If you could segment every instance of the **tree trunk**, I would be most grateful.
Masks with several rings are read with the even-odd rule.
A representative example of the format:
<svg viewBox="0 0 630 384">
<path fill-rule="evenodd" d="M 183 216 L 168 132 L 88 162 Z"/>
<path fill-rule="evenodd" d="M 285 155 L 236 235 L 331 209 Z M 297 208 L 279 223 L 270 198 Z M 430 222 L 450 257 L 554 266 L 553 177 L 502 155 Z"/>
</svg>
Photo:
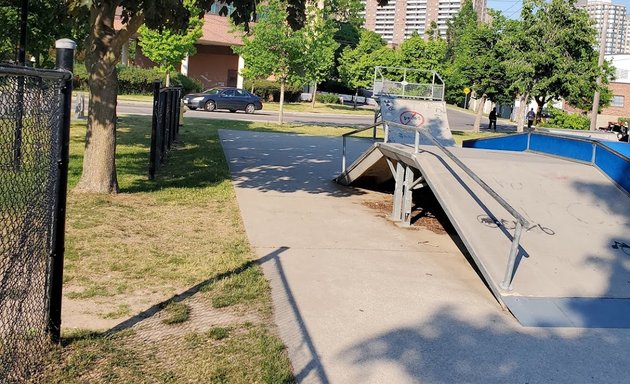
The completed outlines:
<svg viewBox="0 0 630 384">
<path fill-rule="evenodd" d="M 542 120 L 542 110 L 546 102 L 547 102 L 545 97 L 540 98 L 536 97 L 535 100 L 537 104 L 537 109 L 536 113 L 535 124 L 540 124 Z"/>
<path fill-rule="evenodd" d="M 165 85 L 166 87 L 170 87 L 170 71 L 167 71 L 166 74 Z"/>
<path fill-rule="evenodd" d="M 480 130 L 481 121 L 483 110 L 487 98 L 488 97 L 484 94 L 480 100 L 480 104 L 477 109 L 477 111 L 476 118 L 474 123 L 473 130 L 475 132 L 479 132 Z"/>
<path fill-rule="evenodd" d="M 87 43 L 85 64 L 88 74 L 88 85 L 90 90 L 89 101 L 88 117 L 82 175 L 75 189 L 80 192 L 113 193 L 118 192 L 118 187 L 115 162 L 116 138 L 116 113 L 118 82 L 115 67 L 119 60 L 122 46 L 144 21 L 142 16 L 132 18 L 125 28 L 117 32 L 114 28 L 114 17 L 116 6 L 108 2 L 102 2 L 97 6 L 93 6 L 90 10 L 90 24 L 91 28 Z"/>
<path fill-rule="evenodd" d="M 283 123 L 283 111 L 284 97 L 285 81 L 283 78 L 281 81 L 280 89 L 279 114 L 278 122 L 281 126 Z"/>
<path fill-rule="evenodd" d="M 528 93 L 523 95 L 519 95 L 519 106 L 516 111 L 515 114 L 516 114 L 517 132 L 523 132 L 524 128 L 524 123 L 525 111 L 527 107 L 527 101 L 529 97 Z"/>
<path fill-rule="evenodd" d="M 312 97 L 311 104 L 311 108 L 314 109 L 315 107 L 316 97 L 317 83 L 314 83 L 313 86 Z"/>
</svg>

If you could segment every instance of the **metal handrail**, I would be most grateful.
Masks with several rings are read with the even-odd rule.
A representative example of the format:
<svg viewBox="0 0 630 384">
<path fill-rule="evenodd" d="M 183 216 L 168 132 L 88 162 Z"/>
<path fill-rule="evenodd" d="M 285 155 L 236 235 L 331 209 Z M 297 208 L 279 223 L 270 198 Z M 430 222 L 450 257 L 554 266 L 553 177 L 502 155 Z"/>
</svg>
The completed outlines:
<svg viewBox="0 0 630 384">
<path fill-rule="evenodd" d="M 362 127 L 346 133 L 342 135 L 343 146 L 342 151 L 342 174 L 346 172 L 347 168 L 346 165 L 346 138 L 351 135 L 365 131 L 369 129 L 374 129 L 374 130 L 381 124 L 383 123 L 379 122 L 367 127 Z M 376 134 L 375 130 L 373 138 L 375 138 Z"/>
<path fill-rule="evenodd" d="M 422 134 L 426 137 L 443 152 L 469 176 L 478 184 L 494 199 L 517 220 L 516 226 L 504 279 L 500 287 L 507 290 L 510 289 L 516 257 L 520 243 L 520 239 L 523 227 L 529 228 L 529 221 L 513 207 L 460 160 L 437 140 L 431 134 L 427 129 L 412 127 L 395 123 L 389 122 L 386 124 L 405 129 L 416 131 L 415 150 L 417 154 L 419 150 L 419 135 Z"/>
</svg>

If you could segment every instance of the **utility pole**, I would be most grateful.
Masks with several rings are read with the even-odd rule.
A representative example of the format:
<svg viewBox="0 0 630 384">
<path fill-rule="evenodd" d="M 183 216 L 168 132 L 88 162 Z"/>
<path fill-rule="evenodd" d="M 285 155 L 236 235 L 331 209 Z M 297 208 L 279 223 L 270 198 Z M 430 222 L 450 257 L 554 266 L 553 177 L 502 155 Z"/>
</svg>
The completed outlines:
<svg viewBox="0 0 630 384">
<path fill-rule="evenodd" d="M 600 95 L 599 87 L 602 85 L 601 74 L 597 79 L 597 88 L 594 93 L 592 111 L 591 116 L 591 120 L 590 131 L 597 131 L 597 119 L 599 107 Z M 598 68 L 601 68 L 604 62 L 605 47 L 608 23 L 608 10 L 605 10 L 604 13 L 603 25 L 600 37 L 599 57 L 598 62 Z"/>
</svg>

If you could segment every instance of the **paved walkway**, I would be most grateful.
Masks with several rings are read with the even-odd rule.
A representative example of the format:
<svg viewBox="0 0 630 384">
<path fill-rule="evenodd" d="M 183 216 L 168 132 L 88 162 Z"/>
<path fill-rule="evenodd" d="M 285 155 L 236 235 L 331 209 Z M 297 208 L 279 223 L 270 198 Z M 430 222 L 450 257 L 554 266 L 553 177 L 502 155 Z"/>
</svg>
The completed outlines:
<svg viewBox="0 0 630 384">
<path fill-rule="evenodd" d="M 397 228 L 363 203 L 381 199 L 380 194 L 339 186 L 329 181 L 340 172 L 341 139 L 238 131 L 220 131 L 221 139 L 231 170 L 238 200 L 248 237 L 271 284 L 277 325 L 288 350 L 297 380 L 304 383 L 616 383 L 627 382 L 627 368 L 630 364 L 630 330 L 594 329 L 523 328 L 509 313 L 504 312 L 448 236 L 421 230 Z M 350 157 L 358 155 L 370 142 L 352 141 Z"/>
</svg>

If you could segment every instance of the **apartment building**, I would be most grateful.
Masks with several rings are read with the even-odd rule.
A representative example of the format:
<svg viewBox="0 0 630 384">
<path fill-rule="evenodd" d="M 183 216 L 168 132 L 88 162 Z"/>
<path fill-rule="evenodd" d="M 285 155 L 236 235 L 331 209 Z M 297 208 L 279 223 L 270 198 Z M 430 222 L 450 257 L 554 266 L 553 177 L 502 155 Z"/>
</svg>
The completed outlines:
<svg viewBox="0 0 630 384">
<path fill-rule="evenodd" d="M 381 35 L 389 44 L 397 45 L 415 32 L 424 37 L 432 21 L 436 22 L 439 35 L 445 38 L 448 25 L 448 21 L 458 13 L 465 0 L 390 0 L 386 6 L 378 7 L 376 0 L 363 0 L 365 10 L 363 15 L 365 19 L 365 28 Z M 473 0 L 475 9 L 480 19 L 484 21 L 486 10 L 486 0 Z"/>
<path fill-rule="evenodd" d="M 580 0 L 576 5 L 581 8 L 585 9 L 589 15 L 595 22 L 595 27 L 598 32 L 598 44 L 601 39 L 605 16 L 607 13 L 607 29 L 605 33 L 605 54 L 609 55 L 614 54 L 620 54 L 626 52 L 626 41 L 628 18 L 627 11 L 624 5 L 613 4 L 611 0 Z"/>
</svg>

